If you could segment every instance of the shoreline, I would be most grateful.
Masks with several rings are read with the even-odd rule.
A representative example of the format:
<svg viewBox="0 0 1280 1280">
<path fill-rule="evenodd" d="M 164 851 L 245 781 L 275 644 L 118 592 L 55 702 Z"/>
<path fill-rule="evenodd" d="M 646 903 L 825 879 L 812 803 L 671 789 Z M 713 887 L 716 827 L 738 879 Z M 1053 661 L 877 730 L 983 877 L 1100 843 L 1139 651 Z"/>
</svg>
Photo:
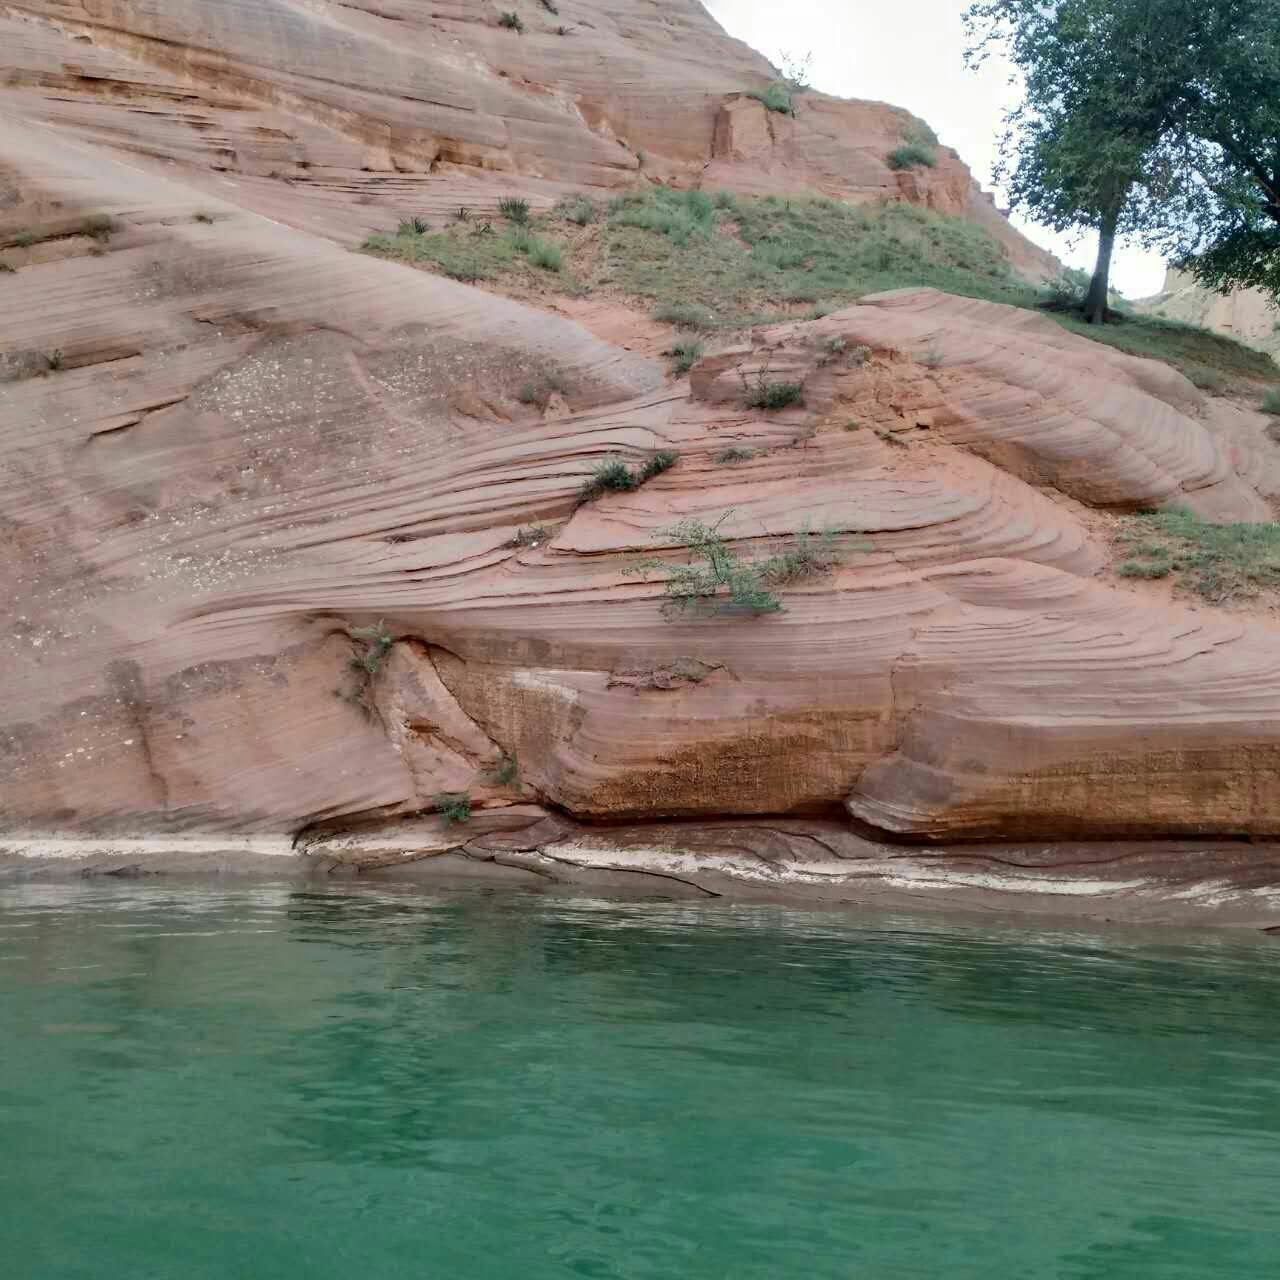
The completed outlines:
<svg viewBox="0 0 1280 1280">
<path fill-rule="evenodd" d="M 1127 924 L 1242 928 L 1280 933 L 1280 845 L 1214 841 L 1047 843 L 936 849 L 882 845 L 810 822 L 682 824 L 584 832 L 547 819 L 553 829 L 476 832 L 468 840 L 421 821 L 299 840 L 290 835 L 46 836 L 0 837 L 0 891 L 12 883 L 74 879 L 174 877 L 351 880 L 373 883 L 467 880 L 677 897 L 783 902 L 828 907 L 977 912 L 993 916 L 1033 916 Z"/>
</svg>

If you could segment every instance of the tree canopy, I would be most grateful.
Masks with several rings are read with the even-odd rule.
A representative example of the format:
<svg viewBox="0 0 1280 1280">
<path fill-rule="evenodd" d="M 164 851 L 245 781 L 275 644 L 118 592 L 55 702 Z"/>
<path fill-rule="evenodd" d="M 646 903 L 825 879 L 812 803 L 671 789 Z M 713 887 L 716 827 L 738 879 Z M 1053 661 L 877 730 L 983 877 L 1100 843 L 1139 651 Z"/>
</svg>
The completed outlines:
<svg viewBox="0 0 1280 1280">
<path fill-rule="evenodd" d="M 1002 160 L 996 176 L 1008 189 L 1013 205 L 1054 229 L 1089 228 L 1099 232 L 1099 254 L 1085 309 L 1090 321 L 1104 319 L 1112 248 L 1117 235 L 1133 235 L 1163 250 L 1214 288 L 1259 283 L 1280 292 L 1280 0 L 1036 0 L 980 0 L 967 10 L 971 64 L 999 45 L 1022 74 L 1026 97 L 1007 117 Z"/>
</svg>

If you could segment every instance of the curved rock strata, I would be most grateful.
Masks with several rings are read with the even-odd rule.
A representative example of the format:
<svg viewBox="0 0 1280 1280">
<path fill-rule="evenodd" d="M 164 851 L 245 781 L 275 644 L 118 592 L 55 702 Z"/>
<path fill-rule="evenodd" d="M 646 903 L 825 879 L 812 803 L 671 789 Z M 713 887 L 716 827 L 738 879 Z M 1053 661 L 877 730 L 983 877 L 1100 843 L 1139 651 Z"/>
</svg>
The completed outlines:
<svg viewBox="0 0 1280 1280">
<path fill-rule="evenodd" d="M 571 187 L 633 181 L 641 141 L 667 171 L 735 185 L 815 185 L 853 199 L 885 193 L 884 144 L 904 127 L 902 113 L 805 95 L 795 117 L 765 119 L 741 89 L 768 81 L 768 68 L 689 5 L 641 21 L 626 0 L 567 16 L 575 35 L 513 34 L 425 5 L 174 4 L 84 3 L 9 5 L 0 16 L 18 68 L 0 94 L 0 240 L 17 271 L 0 277 L 0 580 L 14 606 L 0 667 L 0 813 L 5 831 L 103 839 L 295 836 L 332 862 L 345 829 L 392 823 L 350 845 L 366 868 L 427 853 L 475 861 L 485 840 L 551 822 L 511 866 L 542 875 L 544 863 L 743 885 L 843 886 L 835 896 L 963 883 L 997 855 L 962 852 L 955 843 L 1280 835 L 1280 653 L 1272 626 L 1108 587 L 1090 513 L 1182 504 L 1213 520 L 1265 520 L 1280 489 L 1280 455 L 1256 414 L 1207 398 L 1173 369 L 1098 346 L 1026 311 L 916 289 L 878 295 L 820 320 L 766 328 L 701 360 L 687 381 L 559 316 L 343 248 L 367 173 L 381 175 L 378 200 L 522 190 L 544 201 Z M 827 535 L 832 563 L 780 586 L 781 612 L 664 617 L 663 573 L 640 562 L 685 563 L 676 523 L 713 524 L 743 559 L 783 555 L 813 534 Z M 1178 845 L 1156 895 L 1170 903 L 1198 873 L 1259 890 L 1274 876 L 1269 845 Z M 594 467 L 615 455 L 637 468 L 661 449 L 679 453 L 677 465 L 634 490 L 581 499 Z M 971 208 L 968 172 L 949 160 L 907 197 L 955 211 Z M 475 824 L 422 841 L 421 813 L 464 792 Z M 802 404 L 749 409 L 742 390 L 769 377 L 803 384 Z M 1050 896 L 1069 849 L 1000 875 Z M 286 131 L 297 185 L 257 173 L 280 137 Z M 1163 855 L 1125 844 L 1126 874 L 1148 886 Z M 212 139 L 234 119 L 233 163 L 211 177 Z M 127 131 L 122 121 L 138 102 L 171 104 Z M 738 814 L 747 855 L 717 843 Z M 690 101 L 662 96 L 696 65 Z M 650 857 L 653 823 L 680 820 Z M 892 849 L 887 839 L 939 845 L 935 854 Z M 590 834 L 585 824 L 626 823 L 636 831 Z M 637 87 L 677 47 L 674 70 Z M 784 854 L 756 853 L 781 829 Z M 607 83 L 583 54 L 611 59 Z"/>
</svg>

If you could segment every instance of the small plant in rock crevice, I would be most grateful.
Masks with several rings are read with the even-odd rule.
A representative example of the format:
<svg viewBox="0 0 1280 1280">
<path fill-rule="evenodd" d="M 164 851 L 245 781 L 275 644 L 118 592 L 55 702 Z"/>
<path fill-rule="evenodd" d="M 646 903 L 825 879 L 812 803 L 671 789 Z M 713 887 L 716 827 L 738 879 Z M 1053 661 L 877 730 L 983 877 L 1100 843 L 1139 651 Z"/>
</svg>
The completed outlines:
<svg viewBox="0 0 1280 1280">
<path fill-rule="evenodd" d="M 369 694 L 372 683 L 386 656 L 394 645 L 394 638 L 386 628 L 384 621 L 380 620 L 375 624 L 366 627 L 352 628 L 350 634 L 352 640 L 359 646 L 358 652 L 349 659 L 348 667 L 356 676 L 354 688 L 336 691 L 339 697 L 360 709 L 367 715 L 371 714 Z"/>
<path fill-rule="evenodd" d="M 688 373 L 703 355 L 704 347 L 701 341 L 694 339 L 682 339 L 672 344 L 669 353 L 673 358 L 673 371 L 679 374 Z"/>
<path fill-rule="evenodd" d="M 47 354 L 45 358 L 47 366 L 50 371 L 58 371 L 62 369 L 64 365 L 64 356 L 63 351 L 59 348 L 57 348 Z"/>
<path fill-rule="evenodd" d="M 543 526 L 538 524 L 534 524 L 530 526 L 523 526 L 503 545 L 508 548 L 529 548 L 542 545 L 550 540 L 551 532 Z"/>
<path fill-rule="evenodd" d="M 633 472 L 622 458 L 614 456 L 604 459 L 596 465 L 592 475 L 580 488 L 578 497 L 579 505 L 592 501 L 607 492 L 630 492 L 674 466 L 680 456 L 675 450 L 661 450 L 649 457 L 638 470 Z"/>
<path fill-rule="evenodd" d="M 88 217 L 83 225 L 83 234 L 100 241 L 106 241 L 118 229 L 114 218 L 109 215 L 99 214 Z"/>
<path fill-rule="evenodd" d="M 502 786 L 511 786 L 519 781 L 519 771 L 517 758 L 514 753 L 504 753 L 490 771 L 490 779 L 495 783 Z"/>
<path fill-rule="evenodd" d="M 715 455 L 714 461 L 719 464 L 733 464 L 750 460 L 755 457 L 755 452 L 749 448 L 737 447 L 732 447 L 724 450 Z"/>
<path fill-rule="evenodd" d="M 503 28 L 513 30 L 520 34 L 524 32 L 524 24 L 518 13 L 514 11 L 503 11 L 498 18 L 498 25 Z"/>
<path fill-rule="evenodd" d="M 433 798 L 433 809 L 442 816 L 448 825 L 457 825 L 465 822 L 471 817 L 472 803 L 469 794 L 464 792 L 439 792 Z"/>
<path fill-rule="evenodd" d="M 28 230 L 16 232 L 13 238 L 13 242 L 15 246 L 25 248 L 33 246 L 37 242 L 38 238 L 36 234 Z"/>
<path fill-rule="evenodd" d="M 751 381 L 739 367 L 738 371 L 743 390 L 743 402 L 745 407 L 772 411 L 803 403 L 803 383 L 770 379 L 769 361 L 757 372 Z"/>
<path fill-rule="evenodd" d="M 776 82 L 761 90 L 752 90 L 747 92 L 746 96 L 759 102 L 772 112 L 783 114 L 794 115 L 794 107 L 791 93 L 785 84 Z"/>
<path fill-rule="evenodd" d="M 569 388 L 568 382 L 558 370 L 545 370 L 535 378 L 521 384 L 516 393 L 516 398 L 520 403 L 536 407 L 541 412 L 545 412 L 555 394 L 567 395 Z"/>
</svg>

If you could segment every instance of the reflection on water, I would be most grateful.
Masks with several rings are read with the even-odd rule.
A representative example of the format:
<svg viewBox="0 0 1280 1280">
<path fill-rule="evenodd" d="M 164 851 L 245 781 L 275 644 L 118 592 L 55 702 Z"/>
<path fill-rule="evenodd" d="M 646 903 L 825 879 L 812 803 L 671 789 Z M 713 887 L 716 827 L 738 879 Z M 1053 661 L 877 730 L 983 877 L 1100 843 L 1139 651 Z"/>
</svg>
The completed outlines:
<svg viewBox="0 0 1280 1280">
<path fill-rule="evenodd" d="M 1272 1274 L 1277 1255 L 1273 1197 L 1280 1180 L 1280 949 L 1252 938 L 998 929 L 962 922 L 842 915 L 716 902 L 621 902 L 474 888 L 111 885 L 11 887 L 0 894 L 0 1196 L 6 1209 L 6 1274 L 26 1278 L 477 1277 L 782 1280 L 827 1278 L 1213 1280 Z"/>
</svg>

